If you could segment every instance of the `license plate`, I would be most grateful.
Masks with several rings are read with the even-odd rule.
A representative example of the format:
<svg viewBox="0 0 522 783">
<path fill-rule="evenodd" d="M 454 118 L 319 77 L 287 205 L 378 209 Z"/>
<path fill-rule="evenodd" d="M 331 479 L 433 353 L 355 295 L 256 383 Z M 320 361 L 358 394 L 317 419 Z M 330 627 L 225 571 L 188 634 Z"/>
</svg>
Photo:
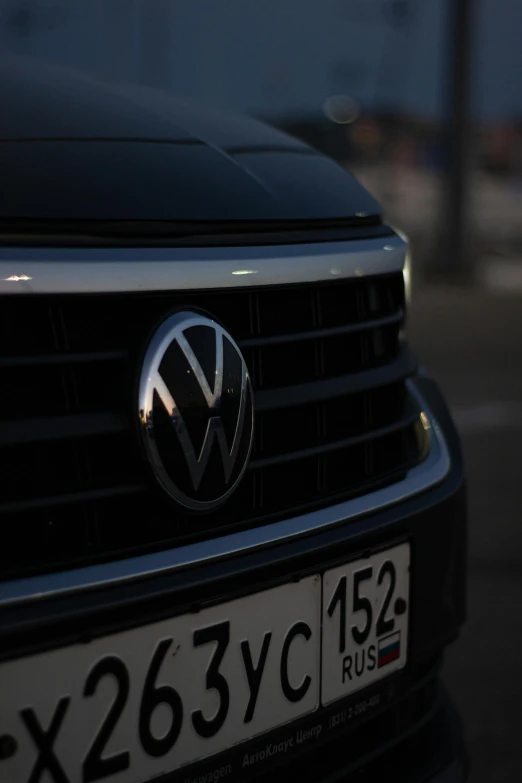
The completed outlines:
<svg viewBox="0 0 522 783">
<path fill-rule="evenodd" d="M 0 734 L 11 750 L 0 761 L 0 780 L 12 783 L 75 783 L 139 783 L 220 752 L 283 724 L 290 723 L 395 671 L 406 664 L 409 590 L 410 544 L 402 545 L 309 577 L 188 614 L 80 644 L 5 663 L 0 668 Z"/>
</svg>

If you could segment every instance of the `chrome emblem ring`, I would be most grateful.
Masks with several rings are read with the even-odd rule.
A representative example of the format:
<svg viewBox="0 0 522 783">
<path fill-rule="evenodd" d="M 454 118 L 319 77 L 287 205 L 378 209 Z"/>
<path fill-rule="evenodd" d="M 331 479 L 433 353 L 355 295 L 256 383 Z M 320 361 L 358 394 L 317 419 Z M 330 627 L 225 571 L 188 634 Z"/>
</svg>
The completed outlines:
<svg viewBox="0 0 522 783">
<path fill-rule="evenodd" d="M 248 369 L 238 346 L 222 326 L 210 318 L 192 311 L 182 311 L 174 314 L 161 324 L 150 341 L 142 366 L 139 388 L 139 422 L 146 454 L 154 474 L 165 491 L 181 505 L 193 510 L 212 510 L 226 500 L 237 487 L 247 466 L 253 439 L 253 397 Z"/>
</svg>

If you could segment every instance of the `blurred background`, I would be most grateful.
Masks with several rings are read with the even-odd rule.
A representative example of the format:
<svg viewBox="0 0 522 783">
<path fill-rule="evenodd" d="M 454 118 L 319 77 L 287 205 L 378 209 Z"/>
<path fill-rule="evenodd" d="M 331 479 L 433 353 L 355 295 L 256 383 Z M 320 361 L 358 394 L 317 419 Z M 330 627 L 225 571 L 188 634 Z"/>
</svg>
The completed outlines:
<svg viewBox="0 0 522 783">
<path fill-rule="evenodd" d="M 462 637 L 447 655 L 446 679 L 464 718 L 474 783 L 522 780 L 519 703 L 522 686 L 518 657 L 522 641 L 522 185 L 522 0 L 169 0 L 0 0 L 0 48 L 90 72 L 102 79 L 135 82 L 258 117 L 308 141 L 353 171 L 384 206 L 386 220 L 409 234 L 413 253 L 413 297 L 409 322 L 410 338 L 427 368 L 439 378 L 461 430 L 468 467 L 470 508 L 469 620 Z"/>
</svg>

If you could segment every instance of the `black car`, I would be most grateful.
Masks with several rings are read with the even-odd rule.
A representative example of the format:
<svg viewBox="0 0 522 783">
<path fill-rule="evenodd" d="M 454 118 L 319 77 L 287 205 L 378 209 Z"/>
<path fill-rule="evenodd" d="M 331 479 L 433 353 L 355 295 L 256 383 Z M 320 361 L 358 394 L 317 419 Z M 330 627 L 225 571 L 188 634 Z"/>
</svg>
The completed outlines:
<svg viewBox="0 0 522 783">
<path fill-rule="evenodd" d="M 465 615 L 466 510 L 463 466 L 458 436 L 435 381 L 421 369 L 405 338 L 407 242 L 383 222 L 379 205 L 345 170 L 304 144 L 251 119 L 230 117 L 144 89 L 117 86 L 15 58 L 4 58 L 0 90 L 2 113 L 0 228 L 2 523 L 0 602 L 0 782 L 5 783 L 61 783 L 250 780 L 464 781 L 466 765 L 459 722 L 438 677 L 444 648 L 456 638 Z"/>
</svg>

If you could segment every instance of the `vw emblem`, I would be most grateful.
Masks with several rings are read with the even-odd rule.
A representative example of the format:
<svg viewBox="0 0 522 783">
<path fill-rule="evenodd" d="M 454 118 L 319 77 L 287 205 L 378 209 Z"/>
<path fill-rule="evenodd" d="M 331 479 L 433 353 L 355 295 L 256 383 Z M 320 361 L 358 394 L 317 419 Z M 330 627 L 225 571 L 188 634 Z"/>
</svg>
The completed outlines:
<svg viewBox="0 0 522 783">
<path fill-rule="evenodd" d="M 139 391 L 139 412 L 140 426 L 147 456 L 157 479 L 170 496 L 189 509 L 199 510 L 213 509 L 225 501 L 237 486 L 246 468 L 253 438 L 253 398 L 249 374 L 244 360 L 234 340 L 216 321 L 194 312 L 186 311 L 176 313 L 163 322 L 154 334 L 147 349 L 141 372 Z"/>
</svg>

